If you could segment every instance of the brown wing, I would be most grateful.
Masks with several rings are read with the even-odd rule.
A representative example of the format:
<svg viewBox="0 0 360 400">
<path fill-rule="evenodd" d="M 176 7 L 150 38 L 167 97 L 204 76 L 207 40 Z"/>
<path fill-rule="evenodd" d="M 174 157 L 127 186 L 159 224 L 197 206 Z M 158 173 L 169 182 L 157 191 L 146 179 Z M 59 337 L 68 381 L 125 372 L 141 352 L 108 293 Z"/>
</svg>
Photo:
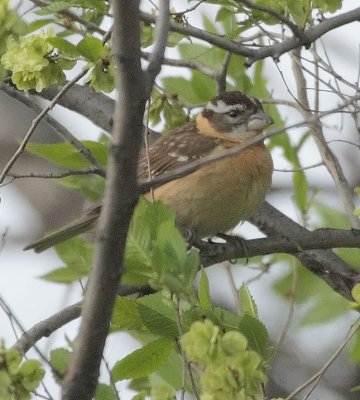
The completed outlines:
<svg viewBox="0 0 360 400">
<path fill-rule="evenodd" d="M 144 149 L 140 154 L 138 172 L 139 179 L 147 179 L 149 176 L 148 165 L 150 166 L 151 176 L 154 177 L 163 173 L 168 172 L 190 162 L 194 161 L 207 155 L 218 145 L 223 141 L 213 137 L 203 135 L 198 133 L 195 122 L 191 122 L 174 130 L 163 136 L 150 146 L 147 154 Z"/>
</svg>

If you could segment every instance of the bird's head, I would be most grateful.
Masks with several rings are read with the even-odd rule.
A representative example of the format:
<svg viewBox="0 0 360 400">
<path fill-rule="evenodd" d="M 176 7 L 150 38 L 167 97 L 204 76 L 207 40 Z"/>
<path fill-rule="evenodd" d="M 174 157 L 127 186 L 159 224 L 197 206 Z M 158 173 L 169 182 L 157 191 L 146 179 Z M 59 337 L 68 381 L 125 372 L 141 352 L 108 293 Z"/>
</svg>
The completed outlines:
<svg viewBox="0 0 360 400">
<path fill-rule="evenodd" d="M 265 128 L 273 123 L 272 119 L 263 109 L 262 105 L 256 98 L 248 96 L 239 91 L 230 91 L 222 94 L 209 101 L 204 109 L 198 116 L 196 120 L 197 126 L 199 133 L 216 137 L 225 138 L 230 141 L 241 141 L 257 135 Z"/>
</svg>

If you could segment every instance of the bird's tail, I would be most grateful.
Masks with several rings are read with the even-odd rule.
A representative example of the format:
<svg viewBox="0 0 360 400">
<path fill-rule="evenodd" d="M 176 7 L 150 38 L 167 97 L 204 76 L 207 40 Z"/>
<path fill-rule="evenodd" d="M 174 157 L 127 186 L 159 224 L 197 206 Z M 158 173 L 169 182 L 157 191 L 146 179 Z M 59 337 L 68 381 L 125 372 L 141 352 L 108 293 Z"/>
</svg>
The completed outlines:
<svg viewBox="0 0 360 400">
<path fill-rule="evenodd" d="M 24 250 L 28 250 L 33 249 L 36 253 L 40 253 L 60 243 L 90 230 L 93 228 L 97 219 L 98 215 L 88 216 L 82 219 L 69 224 L 52 233 L 49 234 L 35 242 L 25 247 Z"/>
</svg>

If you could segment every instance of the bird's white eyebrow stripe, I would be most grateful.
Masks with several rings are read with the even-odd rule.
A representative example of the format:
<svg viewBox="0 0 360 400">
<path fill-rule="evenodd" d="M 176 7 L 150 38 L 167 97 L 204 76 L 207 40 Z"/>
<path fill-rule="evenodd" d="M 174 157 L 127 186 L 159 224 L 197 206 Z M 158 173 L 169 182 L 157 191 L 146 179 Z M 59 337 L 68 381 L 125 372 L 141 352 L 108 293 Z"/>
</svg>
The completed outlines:
<svg viewBox="0 0 360 400">
<path fill-rule="evenodd" d="M 226 113 L 235 110 L 241 110 L 246 108 L 245 105 L 240 104 L 236 104 L 230 105 L 226 104 L 225 102 L 221 100 L 217 100 L 217 102 L 218 103 L 214 104 L 211 102 L 208 103 L 206 107 L 207 110 L 210 110 L 219 113 Z"/>
</svg>

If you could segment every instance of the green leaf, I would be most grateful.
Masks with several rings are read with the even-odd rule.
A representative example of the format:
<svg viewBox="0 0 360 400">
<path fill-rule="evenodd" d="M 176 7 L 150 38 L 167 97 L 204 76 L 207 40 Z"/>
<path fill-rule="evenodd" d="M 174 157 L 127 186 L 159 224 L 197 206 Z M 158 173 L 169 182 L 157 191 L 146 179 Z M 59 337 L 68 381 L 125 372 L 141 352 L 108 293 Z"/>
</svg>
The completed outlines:
<svg viewBox="0 0 360 400">
<path fill-rule="evenodd" d="M 80 268 L 66 267 L 62 267 L 64 268 L 59 268 L 52 271 L 46 274 L 40 276 L 41 279 L 52 282 L 56 283 L 60 283 L 67 284 L 75 282 L 89 275 L 90 269 L 85 269 L 81 270 Z"/>
<path fill-rule="evenodd" d="M 56 246 L 56 251 L 61 260 L 67 265 L 70 266 L 75 265 L 79 267 L 81 266 L 85 268 L 88 268 L 92 266 L 93 245 L 78 237 L 74 237 L 76 238 L 61 243 Z"/>
<path fill-rule="evenodd" d="M 96 388 L 95 396 L 95 400 L 117 400 L 118 398 L 113 388 L 113 387 L 110 386 L 102 383 L 99 383 Z"/>
<path fill-rule="evenodd" d="M 216 84 L 214 80 L 198 71 L 193 71 L 191 81 L 194 93 L 197 93 L 198 98 L 200 102 L 205 102 L 212 98 L 216 95 Z"/>
<path fill-rule="evenodd" d="M 174 340 L 169 338 L 161 338 L 146 345 L 142 348 L 133 352 L 120 361 L 116 363 L 112 371 L 112 375 L 115 382 L 125 379 L 133 379 L 147 376 L 161 367 L 166 362 L 174 348 L 175 344 Z"/>
<path fill-rule="evenodd" d="M 248 340 L 250 347 L 258 353 L 264 358 L 266 358 L 268 354 L 268 333 L 266 328 L 263 323 L 256 318 L 255 318 L 247 314 L 241 319 L 241 321 L 239 325 L 238 330 L 245 335 Z"/>
<path fill-rule="evenodd" d="M 159 250 L 158 254 L 162 258 L 153 261 L 159 261 L 162 263 L 162 267 L 171 270 L 181 270 L 186 260 L 187 253 L 185 240 L 178 229 L 175 225 L 175 220 L 171 219 L 163 222 L 160 224 L 158 231 L 157 239 L 154 245 L 155 249 Z"/>
<path fill-rule="evenodd" d="M 79 150 L 69 143 L 58 143 L 54 144 L 28 144 L 26 148 L 30 153 L 38 156 L 56 164 L 68 168 L 84 168 L 89 167 L 92 165 Z M 102 166 L 106 166 L 107 160 L 107 146 L 101 143 L 92 141 L 83 141 L 82 143 L 92 154 Z"/>
<path fill-rule="evenodd" d="M 58 283 L 63 283 L 67 284 L 78 280 L 86 276 L 88 276 L 91 269 L 92 263 L 93 245 L 78 237 L 70 239 L 59 244 L 55 247 L 57 253 L 61 259 L 66 265 L 65 267 L 59 268 L 41 276 L 42 279 Z"/>
<path fill-rule="evenodd" d="M 143 198 L 141 198 L 136 208 L 131 222 L 127 240 L 127 244 L 125 254 L 125 260 L 126 272 L 124 276 L 124 282 L 131 284 L 141 284 L 148 283 L 149 280 L 154 277 L 154 270 L 158 269 L 161 274 L 161 267 L 154 262 L 155 255 L 154 254 L 157 250 L 155 245 L 161 224 L 167 221 L 171 221 L 171 224 L 175 224 L 175 213 L 160 202 L 151 203 Z"/>
<path fill-rule="evenodd" d="M 351 293 L 353 298 L 356 302 L 360 304 L 360 283 L 358 283 L 352 288 Z"/>
<path fill-rule="evenodd" d="M 135 301 L 133 301 L 125 297 L 117 297 L 113 311 L 112 319 L 112 323 L 116 328 L 123 329 L 131 330 L 140 329 L 143 325 L 138 308 L 138 306 Z"/>
<path fill-rule="evenodd" d="M 162 110 L 165 122 L 164 131 L 167 132 L 188 122 L 188 117 L 183 108 L 177 104 L 172 104 L 168 101 L 163 102 L 163 108 Z"/>
<path fill-rule="evenodd" d="M 30 33 L 42 28 L 47 25 L 54 22 L 55 21 L 51 18 L 47 18 L 49 19 L 41 19 L 31 22 L 28 26 L 28 30 L 27 28 L 28 33 Z"/>
<path fill-rule="evenodd" d="M 199 284 L 198 293 L 198 297 L 201 307 L 205 310 L 211 311 L 212 309 L 212 305 L 210 293 L 209 283 L 207 275 L 203 267 L 201 267 L 200 279 Z"/>
<path fill-rule="evenodd" d="M 258 318 L 258 310 L 255 302 L 246 284 L 244 283 L 243 283 L 239 291 L 239 299 L 240 303 L 241 311 L 243 315 L 246 314 L 251 316 L 255 318 Z"/>
<path fill-rule="evenodd" d="M 107 56 L 108 50 L 103 44 L 100 40 L 92 36 L 88 36 L 81 40 L 77 45 L 77 49 L 81 55 L 90 61 L 95 62 Z"/>
<path fill-rule="evenodd" d="M 355 335 L 355 339 L 352 344 L 350 352 L 350 358 L 353 363 L 360 364 L 360 332 L 358 331 Z"/>
<path fill-rule="evenodd" d="M 55 370 L 61 374 L 65 374 L 71 356 L 71 352 L 67 349 L 63 348 L 59 348 L 52 350 L 50 353 L 50 361 L 51 365 L 55 368 Z"/>
<path fill-rule="evenodd" d="M 157 293 L 143 297 L 137 300 L 138 308 L 142 321 L 147 328 L 153 333 L 162 336 L 177 337 L 179 333 L 177 323 L 176 312 L 173 305 L 169 299 L 164 296 L 162 292 L 157 292 Z"/>
<path fill-rule="evenodd" d="M 293 174 L 293 183 L 295 195 L 295 198 L 296 204 L 302 213 L 305 214 L 308 210 L 309 206 L 308 197 L 308 192 L 309 188 L 305 173 L 302 171 L 298 171 Z"/>
<path fill-rule="evenodd" d="M 312 204 L 318 215 L 322 220 L 322 225 L 326 225 L 328 227 L 340 229 L 350 229 L 350 223 L 348 217 L 342 212 L 337 209 L 328 206 L 321 202 L 314 202 Z"/>
<path fill-rule="evenodd" d="M 306 313 L 301 321 L 301 325 L 306 326 L 318 324 L 323 324 L 334 320 L 348 312 L 348 302 L 343 298 L 335 292 L 332 292 L 327 295 L 322 294 L 322 295 L 318 297 L 316 301 Z"/>
<path fill-rule="evenodd" d="M 194 91 L 190 81 L 182 77 L 165 77 L 161 79 L 161 80 L 165 90 L 169 93 L 179 98 L 181 102 L 186 102 L 190 104 L 195 104 L 199 102 L 197 94 Z"/>
<path fill-rule="evenodd" d="M 180 390 L 182 383 L 182 362 L 181 358 L 179 354 L 173 351 L 171 352 L 169 357 L 163 365 L 149 377 L 151 383 L 159 382 L 159 378 L 164 382 L 165 382 L 176 390 Z"/>
<path fill-rule="evenodd" d="M 59 50 L 63 55 L 71 57 L 78 57 L 80 54 L 77 48 L 78 47 L 74 45 L 68 41 L 60 37 L 51 37 L 46 40 L 51 44 L 51 45 Z"/>
<path fill-rule="evenodd" d="M 81 193 L 84 197 L 92 202 L 97 202 L 102 199 L 104 191 L 105 185 L 105 179 L 97 175 L 91 174 L 89 175 L 76 175 L 70 176 L 55 180 L 55 184 L 56 183 L 65 187 L 70 190 Z"/>
</svg>

